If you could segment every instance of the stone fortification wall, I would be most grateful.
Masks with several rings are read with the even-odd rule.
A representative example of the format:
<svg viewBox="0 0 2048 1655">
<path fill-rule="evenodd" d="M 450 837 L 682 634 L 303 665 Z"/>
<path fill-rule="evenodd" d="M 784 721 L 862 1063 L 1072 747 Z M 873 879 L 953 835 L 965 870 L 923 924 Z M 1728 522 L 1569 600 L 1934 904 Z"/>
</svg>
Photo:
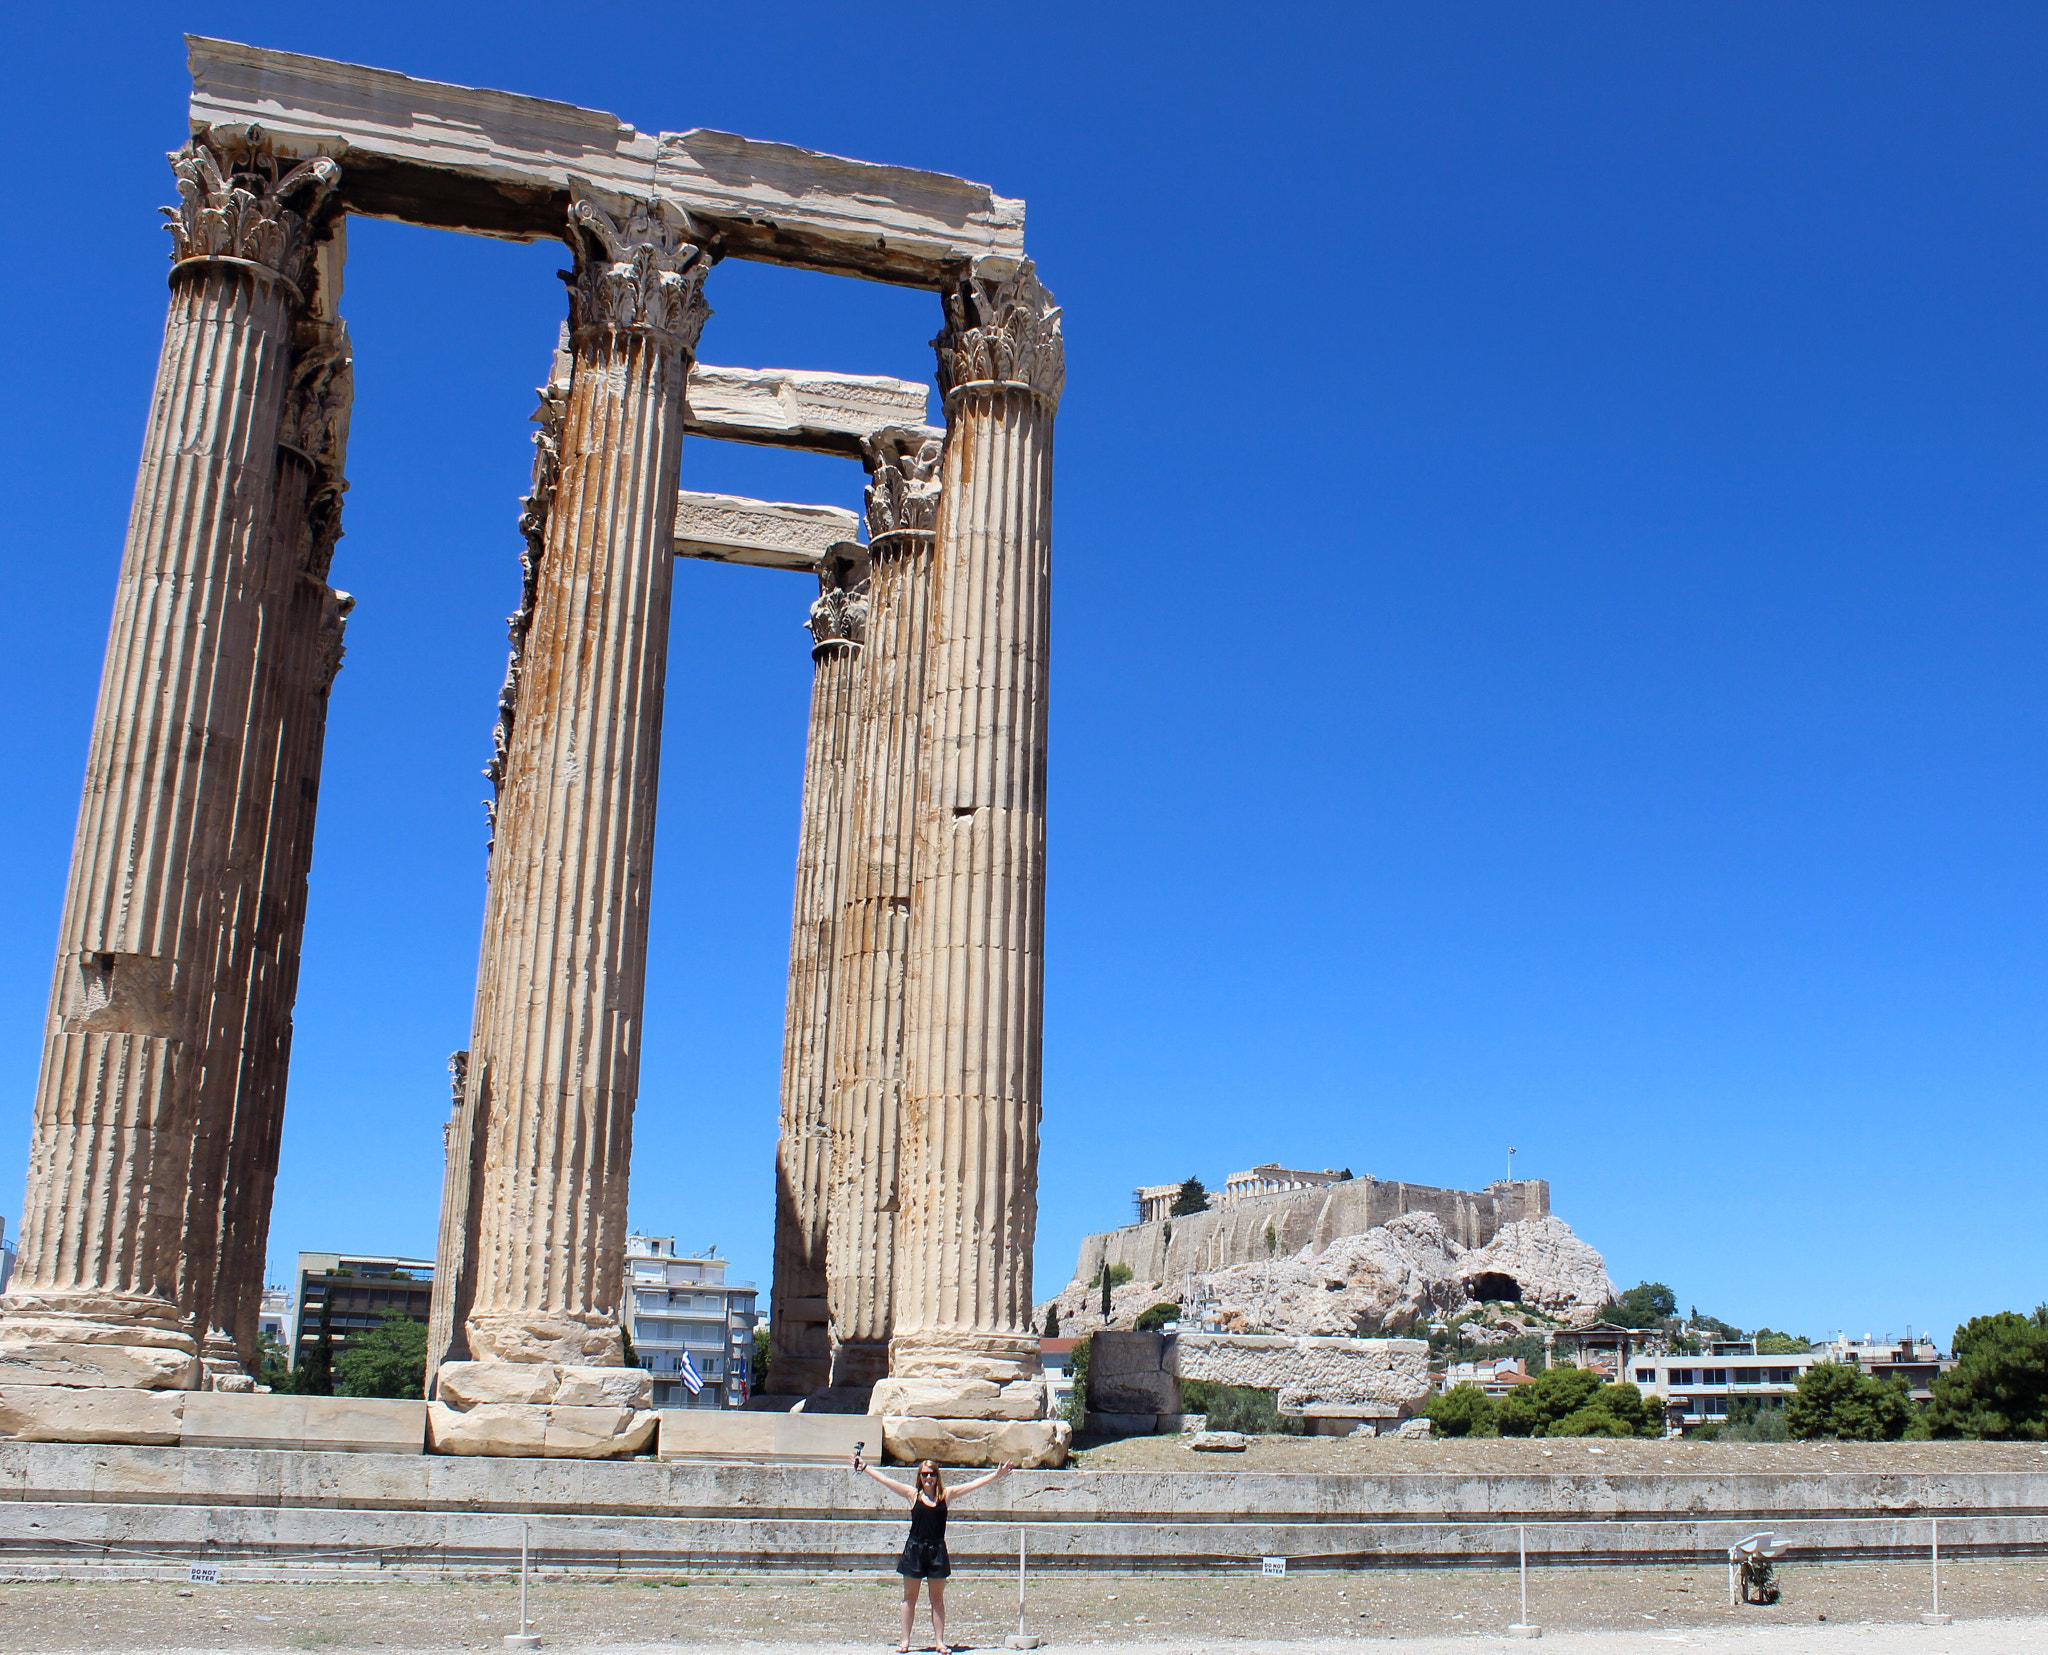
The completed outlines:
<svg viewBox="0 0 2048 1655">
<path fill-rule="evenodd" d="M 1326 1249 L 1341 1238 L 1359 1235 L 1408 1212 L 1434 1213 L 1448 1239 L 1469 1250 L 1487 1246 L 1504 1224 L 1547 1216 L 1551 1210 L 1547 1180 L 1500 1181 L 1473 1192 L 1361 1177 L 1328 1188 L 1290 1191 L 1246 1199 L 1230 1207 L 1093 1234 L 1083 1239 L 1073 1281 L 1084 1284 L 1097 1278 L 1104 1263 L 1128 1266 L 1135 1281 L 1158 1283 L 1168 1298 L 1176 1297 L 1186 1276 L 1298 1253 L 1302 1248 Z"/>
</svg>

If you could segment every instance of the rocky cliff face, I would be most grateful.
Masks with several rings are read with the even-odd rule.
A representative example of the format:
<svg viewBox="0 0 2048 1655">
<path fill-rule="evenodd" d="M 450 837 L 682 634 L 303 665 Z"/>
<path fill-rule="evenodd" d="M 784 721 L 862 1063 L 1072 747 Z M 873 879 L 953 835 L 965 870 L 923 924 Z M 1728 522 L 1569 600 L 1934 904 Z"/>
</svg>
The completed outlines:
<svg viewBox="0 0 2048 1655">
<path fill-rule="evenodd" d="M 1571 1320 L 1585 1321 L 1616 1295 L 1601 1255 L 1554 1215 L 1508 1223 L 1484 1247 L 1468 1248 L 1448 1237 L 1436 1213 L 1411 1212 L 1322 1248 L 1196 1275 L 1184 1284 L 1183 1303 L 1204 1305 L 1223 1331 L 1352 1336 L 1464 1311 L 1487 1299 L 1514 1300 Z M 1129 1326 L 1134 1316 L 1166 1295 L 1161 1283 L 1134 1281 L 1114 1290 L 1108 1323 L 1100 1314 L 1100 1290 L 1073 1283 L 1057 1298 L 1062 1333 L 1072 1337 L 1108 1326 Z M 1047 1304 L 1036 1312 L 1042 1327 Z"/>
</svg>

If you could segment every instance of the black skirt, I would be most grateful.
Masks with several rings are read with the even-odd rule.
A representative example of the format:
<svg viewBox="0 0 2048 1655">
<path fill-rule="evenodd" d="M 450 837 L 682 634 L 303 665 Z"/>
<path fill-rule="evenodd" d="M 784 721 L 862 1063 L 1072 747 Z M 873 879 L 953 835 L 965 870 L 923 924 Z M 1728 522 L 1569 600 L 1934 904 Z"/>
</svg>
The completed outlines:
<svg viewBox="0 0 2048 1655">
<path fill-rule="evenodd" d="M 909 1579 L 934 1579 L 943 1580 L 949 1578 L 951 1570 L 946 1544 L 943 1540 L 924 1540 L 912 1538 L 905 1545 L 896 1566 L 896 1572 Z"/>
</svg>

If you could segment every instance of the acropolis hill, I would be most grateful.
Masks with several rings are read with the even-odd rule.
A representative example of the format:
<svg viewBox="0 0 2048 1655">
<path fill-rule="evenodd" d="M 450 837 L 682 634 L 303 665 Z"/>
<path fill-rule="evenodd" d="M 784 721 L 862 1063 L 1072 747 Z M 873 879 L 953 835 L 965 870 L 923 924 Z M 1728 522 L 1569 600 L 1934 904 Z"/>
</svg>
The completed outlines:
<svg viewBox="0 0 2048 1655">
<path fill-rule="evenodd" d="M 1161 1301 L 1197 1307 L 1226 1330 L 1351 1334 L 1378 1332 L 1487 1301 L 1518 1302 L 1567 1320 L 1586 1320 L 1615 1294 L 1601 1256 L 1551 1213 L 1547 1180 L 1501 1180 L 1476 1193 L 1362 1176 L 1309 1187 L 1227 1196 L 1203 1212 L 1158 1218 L 1083 1237 L 1074 1277 L 1055 1299 L 1037 1307 L 1039 1324 L 1056 1304 L 1061 1331 L 1073 1334 L 1129 1323 L 1141 1310 Z M 1128 1268 L 1130 1281 L 1113 1288 L 1109 1323 L 1101 1315 L 1099 1283 L 1104 1269 Z"/>
</svg>

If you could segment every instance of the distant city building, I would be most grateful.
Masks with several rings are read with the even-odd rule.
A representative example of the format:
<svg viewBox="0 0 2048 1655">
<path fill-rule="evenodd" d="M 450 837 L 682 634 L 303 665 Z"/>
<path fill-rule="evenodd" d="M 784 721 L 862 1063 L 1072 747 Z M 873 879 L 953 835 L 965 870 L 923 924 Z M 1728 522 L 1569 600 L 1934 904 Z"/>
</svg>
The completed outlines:
<svg viewBox="0 0 2048 1655">
<path fill-rule="evenodd" d="M 1327 1187 L 1349 1181 L 1349 1173 L 1336 1169 L 1308 1170 L 1283 1168 L 1276 1163 L 1266 1163 L 1246 1171 L 1231 1174 L 1226 1181 L 1219 1205 L 1227 1209 L 1246 1199 L 1286 1191 Z"/>
<path fill-rule="evenodd" d="M 1646 1394 L 1655 1394 L 1664 1404 L 1667 1422 L 1673 1430 L 1726 1420 L 1732 1403 L 1744 1399 L 1755 1401 L 1760 1409 L 1781 1407 L 1794 1394 L 1799 1375 L 1827 1358 L 1814 1353 L 1792 1356 L 1758 1356 L 1751 1342 L 1716 1342 L 1710 1355 L 1638 1355 L 1627 1362 L 1625 1377 Z"/>
<path fill-rule="evenodd" d="M 640 1365 L 653 1375 L 656 1407 L 723 1408 L 743 1406 L 752 1396 L 757 1293 L 754 1282 L 726 1282 L 727 1261 L 713 1256 L 679 1256 L 673 1237 L 634 1235 L 627 1237 L 625 1267 L 632 1342 Z M 694 1396 L 681 1376 L 686 1353 L 703 1384 Z"/>
<path fill-rule="evenodd" d="M 1442 1387 L 1446 1391 L 1461 1384 L 1475 1385 L 1491 1397 L 1505 1396 L 1518 1387 L 1534 1382 L 1534 1377 L 1527 1373 L 1525 1364 L 1521 1359 L 1504 1357 L 1495 1360 L 1451 1363 L 1443 1376 Z"/>
<path fill-rule="evenodd" d="M 259 1314 L 259 1342 L 270 1341 L 289 1351 L 292 1341 L 295 1298 L 291 1288 L 278 1285 L 267 1285 L 263 1292 Z"/>
<path fill-rule="evenodd" d="M 1182 1188 L 1180 1183 L 1137 1188 L 1134 1193 L 1139 1223 L 1153 1222 L 1170 1216 L 1172 1206 Z"/>
<path fill-rule="evenodd" d="M 1866 1375 L 1904 1381 L 1915 1400 L 1929 1400 L 1933 1378 L 1955 1366 L 1953 1357 L 1944 1357 L 1930 1338 L 1910 1336 L 1902 1339 L 1867 1337 L 1861 1340 L 1843 1337 L 1815 1346 L 1811 1360 L 1857 1366 Z"/>
<path fill-rule="evenodd" d="M 1054 1416 L 1063 1415 L 1074 1390 L 1073 1363 L 1072 1352 L 1078 1340 L 1070 1338 L 1041 1338 L 1040 1343 L 1042 1369 L 1048 1387 Z"/>
<path fill-rule="evenodd" d="M 292 1343 L 294 1368 L 304 1366 L 318 1346 L 324 1323 L 338 1357 L 352 1338 L 401 1316 L 424 1323 L 428 1320 L 434 1264 L 432 1260 L 389 1256 L 302 1252 L 298 1256 L 296 1336 Z"/>
</svg>

